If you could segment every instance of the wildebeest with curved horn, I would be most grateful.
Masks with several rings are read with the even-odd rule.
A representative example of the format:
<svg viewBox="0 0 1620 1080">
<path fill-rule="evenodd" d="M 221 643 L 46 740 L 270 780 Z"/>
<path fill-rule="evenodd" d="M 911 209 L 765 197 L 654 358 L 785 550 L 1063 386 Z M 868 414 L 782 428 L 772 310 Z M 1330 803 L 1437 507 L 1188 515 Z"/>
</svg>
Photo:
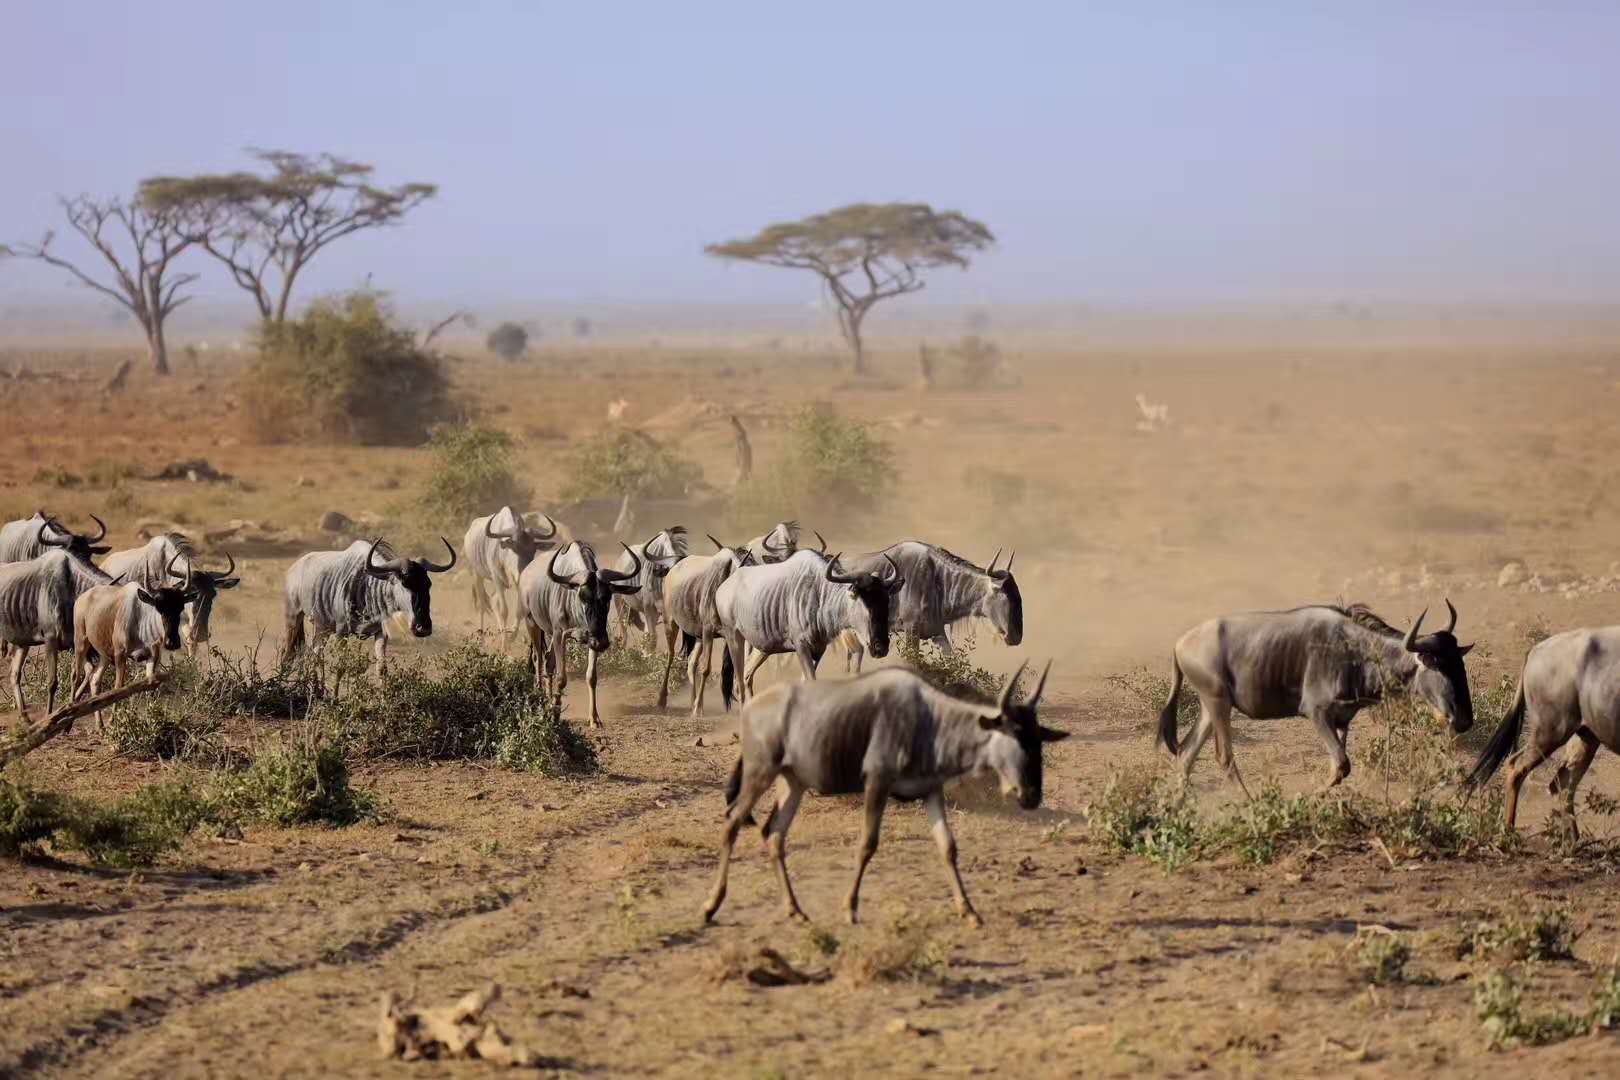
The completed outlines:
<svg viewBox="0 0 1620 1080">
<path fill-rule="evenodd" d="M 576 540 L 565 548 L 554 551 L 545 563 L 532 562 L 520 579 L 519 598 L 530 640 L 536 687 L 541 687 L 546 667 L 555 672 L 555 691 L 560 694 L 567 684 L 567 635 L 580 633 L 588 650 L 587 677 L 592 727 L 601 727 L 597 701 L 597 656 L 609 648 L 608 621 L 614 596 L 630 596 L 640 589 L 640 559 L 629 573 L 601 567 L 592 546 Z"/>
<path fill-rule="evenodd" d="M 544 513 L 545 527 L 532 526 L 508 504 L 492 515 L 472 519 L 464 538 L 463 550 L 472 578 L 473 602 L 479 616 L 479 631 L 484 633 L 486 616 L 494 615 L 497 633 L 516 633 L 520 616 L 515 611 L 508 627 L 506 592 L 516 593 L 522 572 L 538 554 L 554 547 L 559 530 L 557 523 Z"/>
<path fill-rule="evenodd" d="M 1519 793 L 1526 776 L 1567 742 L 1570 749 L 1548 788 L 1552 794 L 1564 793 L 1567 828 L 1575 835 L 1575 792 L 1601 745 L 1620 754 L 1620 625 L 1600 628 L 1571 630 L 1554 635 L 1534 645 L 1526 656 L 1512 704 L 1464 783 L 1471 788 L 1486 781 L 1511 753 L 1503 818 L 1507 829 L 1515 828 Z M 1513 752 L 1528 717 L 1530 732 L 1522 749 Z"/>
<path fill-rule="evenodd" d="M 0 564 L 30 560 L 53 549 L 63 549 L 88 562 L 94 556 L 105 554 L 111 550 L 110 546 L 100 544 L 108 532 L 104 522 L 93 514 L 89 515 L 96 523 L 99 532 L 93 536 L 73 532 L 47 511 L 40 509 L 31 518 L 12 521 L 0 527 Z"/>
<path fill-rule="evenodd" d="M 445 564 L 396 556 L 380 537 L 373 541 L 356 540 L 344 550 L 313 552 L 301 556 L 287 571 L 285 590 L 286 637 L 282 658 L 296 657 L 305 647 L 305 617 L 311 624 L 310 644 L 317 645 L 328 635 L 375 638 L 374 655 L 379 665 L 386 661 L 387 643 L 386 621 L 394 613 L 409 613 L 411 633 L 418 638 L 431 636 L 430 575 L 449 571 L 458 558 L 448 540 L 440 537 L 451 559 Z"/>
<path fill-rule="evenodd" d="M 1009 646 L 1017 647 L 1023 639 L 1023 611 L 1021 594 L 1011 569 L 1016 555 L 1010 556 L 1005 567 L 998 570 L 999 549 L 987 568 L 982 568 L 940 546 L 918 541 L 900 541 L 878 552 L 848 557 L 844 564 L 854 572 L 881 572 L 885 557 L 898 566 L 905 582 L 892 609 L 892 630 L 903 632 L 914 638 L 932 640 L 947 657 L 954 651 L 946 629 L 956 622 L 977 616 L 988 621 L 996 636 Z M 866 649 L 857 635 L 847 631 L 840 639 L 846 650 L 846 669 L 851 658 L 858 674 Z"/>
<path fill-rule="evenodd" d="M 804 920 L 785 866 L 785 839 L 806 789 L 821 794 L 864 794 L 865 814 L 863 837 L 845 909 L 850 923 L 857 922 L 860 883 L 876 846 L 887 799 L 924 800 L 931 831 L 945 866 L 958 912 L 976 925 L 982 924 L 966 895 L 957 866 L 956 843 L 949 826 L 942 789 L 951 778 L 978 772 L 994 773 L 1005 795 L 1015 795 L 1024 809 L 1038 808 L 1042 798 L 1043 744 L 1065 738 L 1067 734 L 1039 725 L 1037 714 L 1050 663 L 1029 698 L 1020 705 L 1012 700 L 1024 664 L 1007 682 L 994 705 L 985 706 L 952 698 L 912 671 L 893 667 L 841 682 L 777 684 L 750 701 L 740 719 L 742 749 L 726 783 L 727 812 L 715 885 L 702 911 L 710 922 L 725 898 L 731 849 L 754 804 L 779 776 L 785 781 L 762 831 L 784 893 L 786 916 Z"/>
<path fill-rule="evenodd" d="M 188 564 L 182 572 L 178 566 L 183 554 L 177 551 L 152 586 L 147 579 L 130 581 L 121 585 L 99 585 L 81 593 L 73 607 L 74 657 L 71 682 L 75 699 L 87 690 L 97 694 L 102 675 L 110 662 L 114 672 L 114 689 L 124 687 L 129 661 L 145 662 L 147 679 L 153 679 L 164 650 L 176 651 L 181 647 L 180 624 L 185 607 L 200 600 L 195 585 L 202 579 Z M 103 729 L 100 711 L 96 715 L 98 731 Z M 93 658 L 94 672 L 86 671 Z M 129 575 L 127 568 L 119 577 Z"/>
<path fill-rule="evenodd" d="M 765 565 L 780 563 L 791 557 L 798 549 L 801 527 L 797 520 L 780 521 L 764 534 L 755 537 L 741 546 L 751 554 L 755 563 Z"/>
<path fill-rule="evenodd" d="M 1159 717 L 1157 741 L 1179 758 L 1183 785 L 1207 737 L 1215 735 L 1217 757 L 1232 779 L 1247 793 L 1231 751 L 1230 716 L 1234 709 L 1256 720 L 1308 716 L 1330 758 L 1328 789 L 1342 781 L 1350 772 L 1347 744 L 1349 724 L 1359 710 L 1380 701 L 1391 688 L 1402 688 L 1425 702 L 1460 735 L 1473 725 L 1472 702 L 1463 658 L 1474 646 L 1459 646 L 1454 635 L 1457 610 L 1446 600 L 1451 619 L 1445 629 L 1420 636 L 1424 612 L 1403 635 L 1364 606 L 1309 606 L 1285 611 L 1236 614 L 1214 618 L 1188 631 L 1174 646 L 1169 697 Z M 1199 695 L 1202 715 L 1186 747 L 1178 749 L 1176 704 L 1184 678 Z"/>
<path fill-rule="evenodd" d="M 655 657 L 664 620 L 664 582 L 671 569 L 689 553 L 687 531 L 684 526 L 674 525 L 661 530 L 644 542 L 629 546 L 615 561 L 613 569 L 623 572 L 633 571 L 638 561 L 642 568 L 635 571 L 635 577 L 623 579 L 626 583 L 633 580 L 642 586 L 639 592 L 620 596 L 616 602 L 621 624 L 621 640 L 629 644 L 629 629 L 633 626 L 645 635 Z"/>
<path fill-rule="evenodd" d="M 74 648 L 74 605 L 79 595 L 92 587 L 114 583 L 112 578 L 64 545 L 32 559 L 0 565 L 0 642 L 11 648 L 11 685 L 17 710 L 24 720 L 28 718 L 21 687 L 23 669 L 31 647 L 43 646 L 48 673 L 47 712 L 53 710 L 58 684 L 57 653 Z"/>
<path fill-rule="evenodd" d="M 101 569 L 110 575 L 139 582 L 149 590 L 167 585 L 172 580 L 189 578 L 187 589 L 195 595 L 187 604 L 191 619 L 184 638 L 187 655 L 197 658 L 199 648 L 210 640 L 212 607 L 219 591 L 235 588 L 241 583 L 235 575 L 234 557 L 225 553 L 230 565 L 223 571 L 210 571 L 196 567 L 194 548 L 187 537 L 179 533 L 164 533 L 153 537 L 142 547 L 112 552 L 101 562 Z"/>
<path fill-rule="evenodd" d="M 690 555 L 678 562 L 663 579 L 663 610 L 667 625 L 667 646 L 669 654 L 658 698 L 659 708 L 667 707 L 669 679 L 676 653 L 675 642 L 677 635 L 683 636 L 689 650 L 688 671 L 693 693 L 691 710 L 694 718 L 701 714 L 704 694 L 711 667 L 713 642 L 722 637 L 722 629 L 715 605 L 715 596 L 720 587 L 738 567 L 756 564 L 753 556 L 746 546 L 729 547 L 710 535 L 717 552 L 712 555 Z"/>
<path fill-rule="evenodd" d="M 898 567 L 889 559 L 884 572 L 846 573 L 838 558 L 802 549 L 789 559 L 775 565 L 738 568 L 716 591 L 716 610 L 727 645 L 721 676 L 722 699 L 729 709 L 734 682 L 741 681 L 744 699 L 753 693 L 752 678 L 770 655 L 792 652 L 798 657 L 804 678 L 812 681 L 826 648 L 844 629 L 851 629 L 867 641 L 874 658 L 888 654 L 891 599 L 905 584 Z"/>
</svg>

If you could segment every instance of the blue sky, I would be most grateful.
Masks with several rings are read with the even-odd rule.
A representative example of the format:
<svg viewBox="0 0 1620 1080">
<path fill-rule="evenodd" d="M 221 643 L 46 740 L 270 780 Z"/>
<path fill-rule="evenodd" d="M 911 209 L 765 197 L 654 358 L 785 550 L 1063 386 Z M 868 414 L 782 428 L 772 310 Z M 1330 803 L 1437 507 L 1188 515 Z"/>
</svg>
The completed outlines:
<svg viewBox="0 0 1620 1080">
<path fill-rule="evenodd" d="M 10 48 L 0 71 L 0 239 L 33 239 L 56 218 L 56 192 L 124 192 L 147 174 L 242 167 L 244 146 L 335 151 L 377 164 L 381 180 L 433 180 L 442 194 L 400 229 L 343 242 L 316 261 L 301 294 L 354 283 L 368 273 L 403 296 L 522 302 L 808 301 L 812 283 L 788 271 L 725 265 L 702 255 L 702 244 L 853 200 L 923 200 L 984 219 L 1001 244 L 965 274 L 940 272 L 929 293 L 955 302 L 1275 300 L 1338 298 L 1593 300 L 1620 289 L 1620 5 L 1593 3 L 805 3 L 202 3 L 96 4 L 19 0 L 8 12 Z M 64 285 L 43 267 L 0 265 L 0 296 L 60 295 Z M 219 273 L 202 263 L 210 292 L 231 295 Z"/>
</svg>

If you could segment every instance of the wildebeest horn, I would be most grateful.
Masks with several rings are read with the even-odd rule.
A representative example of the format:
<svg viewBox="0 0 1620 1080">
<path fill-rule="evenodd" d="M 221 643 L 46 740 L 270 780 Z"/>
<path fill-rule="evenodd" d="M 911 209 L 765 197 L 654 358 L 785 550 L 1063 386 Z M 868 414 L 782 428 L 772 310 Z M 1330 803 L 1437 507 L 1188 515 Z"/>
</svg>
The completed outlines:
<svg viewBox="0 0 1620 1080">
<path fill-rule="evenodd" d="M 165 579 L 177 576 L 173 568 L 176 562 L 183 556 L 184 552 L 176 551 L 167 565 L 165 571 Z M 192 586 L 193 568 L 188 558 L 184 580 L 183 591 L 190 591 Z"/>
<path fill-rule="evenodd" d="M 1417 639 L 1421 625 L 1428 609 L 1425 608 L 1410 627 L 1403 640 L 1403 650 L 1410 652 L 1416 652 L 1415 643 Z"/>
<path fill-rule="evenodd" d="M 1445 630 L 1446 634 L 1454 631 L 1458 620 L 1458 614 L 1448 597 L 1445 602 L 1449 612 L 1449 622 Z"/>
<path fill-rule="evenodd" d="M 88 515 L 98 524 L 99 532 L 95 537 L 85 537 L 87 543 L 95 544 L 107 536 L 107 528 L 104 522 L 94 514 Z"/>
<path fill-rule="evenodd" d="M 210 572 L 209 576 L 218 581 L 229 577 L 234 573 L 235 567 L 234 557 L 227 551 L 228 567 L 224 572 Z"/>
<path fill-rule="evenodd" d="M 1003 571 L 1006 574 L 1011 574 L 1012 568 L 1016 555 L 1016 550 L 1014 549 L 1009 555 L 1008 561 Z"/>
<path fill-rule="evenodd" d="M 498 515 L 492 515 L 485 519 L 484 533 L 486 537 L 499 540 L 512 538 L 515 534 L 514 531 L 509 531 L 497 532 L 492 529 L 493 522 Z"/>
<path fill-rule="evenodd" d="M 786 550 L 786 545 L 773 545 L 770 541 L 770 536 L 775 532 L 774 528 L 771 533 L 767 533 L 761 540 L 762 547 L 767 551 L 773 553 L 781 552 Z"/>
<path fill-rule="evenodd" d="M 828 545 L 824 538 L 818 531 L 813 530 L 820 546 L 818 550 L 822 554 L 826 553 Z"/>
<path fill-rule="evenodd" d="M 1043 692 L 1052 663 L 1049 659 L 1044 668 L 1033 692 L 1026 703 L 1029 707 L 1033 708 L 1037 706 Z"/>
<path fill-rule="evenodd" d="M 884 574 L 884 583 L 892 588 L 896 585 L 903 583 L 903 574 L 895 561 L 884 551 L 884 557 L 893 571 L 893 575 Z"/>
<path fill-rule="evenodd" d="M 838 567 L 842 552 L 832 556 L 826 565 L 825 572 L 827 580 L 832 583 L 841 584 L 855 584 L 860 577 L 835 572 L 835 568 Z"/>
<path fill-rule="evenodd" d="M 1024 661 L 1004 685 L 993 708 L 985 709 L 985 715 L 992 718 L 1005 716 L 1013 693 L 1028 663 Z"/>
<path fill-rule="evenodd" d="M 43 546 L 61 547 L 67 545 L 67 542 L 59 540 L 48 538 L 46 532 L 53 527 L 51 519 L 46 519 L 40 526 L 36 536 L 36 543 Z"/>
<path fill-rule="evenodd" d="M 546 540 L 556 536 L 559 530 L 557 523 L 546 514 L 541 513 L 540 516 L 545 519 L 546 523 L 550 527 L 549 532 L 539 533 L 538 530 L 530 530 L 538 540 Z"/>
<path fill-rule="evenodd" d="M 718 552 L 723 552 L 727 547 L 711 534 L 705 534 L 715 546 Z"/>
<path fill-rule="evenodd" d="M 621 541 L 621 546 L 631 555 L 636 567 L 631 571 L 601 571 L 601 577 L 609 582 L 613 592 L 623 595 L 631 595 L 640 591 L 642 584 L 639 580 L 633 585 L 626 585 L 618 583 L 640 577 L 644 564 L 635 551 Z"/>
<path fill-rule="evenodd" d="M 382 538 L 378 537 L 373 542 L 368 552 L 366 563 L 366 568 L 368 572 L 376 576 L 385 576 L 397 571 L 399 564 L 397 558 L 380 565 L 375 562 L 375 552 L 382 542 Z"/>
<path fill-rule="evenodd" d="M 447 572 L 455 566 L 457 561 L 456 552 L 448 540 L 441 536 L 441 540 L 450 556 L 450 562 L 442 564 L 436 564 L 424 559 L 420 560 L 421 564 L 425 570 L 431 573 L 440 573 Z"/>
<path fill-rule="evenodd" d="M 996 573 L 996 564 L 999 559 L 1002 550 L 999 546 L 996 552 L 989 564 L 986 573 L 992 576 Z"/>
<path fill-rule="evenodd" d="M 581 583 L 577 583 L 568 579 L 558 576 L 555 570 L 555 563 L 560 555 L 573 545 L 568 545 L 562 548 L 555 549 L 547 563 L 546 571 L 549 580 L 557 584 L 573 589 L 578 589 Z"/>
</svg>

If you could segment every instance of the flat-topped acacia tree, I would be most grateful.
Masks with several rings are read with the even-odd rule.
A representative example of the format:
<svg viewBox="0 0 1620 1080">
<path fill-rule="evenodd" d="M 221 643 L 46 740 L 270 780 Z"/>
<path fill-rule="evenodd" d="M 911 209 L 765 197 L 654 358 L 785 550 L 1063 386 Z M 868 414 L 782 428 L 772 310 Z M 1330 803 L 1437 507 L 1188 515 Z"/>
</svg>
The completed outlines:
<svg viewBox="0 0 1620 1080">
<path fill-rule="evenodd" d="M 408 183 L 385 189 L 372 182 L 373 167 L 332 155 L 259 150 L 251 152 L 268 168 L 265 173 L 242 172 L 181 177 L 153 177 L 141 182 L 137 199 L 149 211 L 184 216 L 196 242 L 228 268 L 236 284 L 252 296 L 262 320 L 279 324 L 286 320 L 295 279 L 313 257 L 332 242 L 359 231 L 394 224 L 438 190 L 430 183 Z"/>
<path fill-rule="evenodd" d="M 865 317 L 877 302 L 923 289 L 922 270 L 943 266 L 968 267 L 970 254 L 989 248 L 996 241 L 988 227 L 956 211 L 939 211 L 921 203 L 856 203 L 794 222 L 769 225 L 753 237 L 708 245 L 705 252 L 718 257 L 807 270 L 817 273 L 837 307 L 840 329 L 854 356 L 854 371 L 866 372 L 862 330 Z"/>
</svg>

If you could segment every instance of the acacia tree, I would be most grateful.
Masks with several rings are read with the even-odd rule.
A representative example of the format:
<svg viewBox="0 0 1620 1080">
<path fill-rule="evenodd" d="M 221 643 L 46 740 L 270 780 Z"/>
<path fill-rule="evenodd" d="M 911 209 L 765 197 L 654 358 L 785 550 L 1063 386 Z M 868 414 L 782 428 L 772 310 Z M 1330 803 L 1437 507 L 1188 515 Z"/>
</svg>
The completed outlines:
<svg viewBox="0 0 1620 1080">
<path fill-rule="evenodd" d="M 237 285 L 251 295 L 262 319 L 279 324 L 286 319 L 296 278 L 314 256 L 333 242 L 362 230 L 394 224 L 437 191 L 435 184 L 408 183 L 387 189 L 371 183 L 372 166 L 331 155 L 257 149 L 251 154 L 269 168 L 266 174 L 244 172 L 149 178 L 140 184 L 139 198 L 143 206 L 185 219 L 195 241 L 227 267 Z"/>
<path fill-rule="evenodd" d="M 48 230 L 39 244 L 0 245 L 0 255 L 32 259 L 66 271 L 83 285 L 111 298 L 135 318 L 145 332 L 149 357 L 157 374 L 169 375 L 165 330 L 166 317 L 190 298 L 180 294 L 199 277 L 194 273 L 170 273 L 175 259 L 197 240 L 177 214 L 114 198 L 98 199 L 82 195 L 60 199 L 68 223 L 112 269 L 111 279 L 100 280 L 52 249 L 56 231 Z"/>
<path fill-rule="evenodd" d="M 970 253 L 990 248 L 995 238 L 986 226 L 955 211 L 936 211 L 927 204 L 898 203 L 876 204 L 856 203 L 794 222 L 770 225 L 751 238 L 707 245 L 706 252 L 717 257 L 809 270 L 817 273 L 837 309 L 840 331 L 854 354 L 854 371 L 866 371 L 862 329 L 865 317 L 877 302 L 925 288 L 921 270 L 942 266 L 968 267 Z"/>
</svg>

